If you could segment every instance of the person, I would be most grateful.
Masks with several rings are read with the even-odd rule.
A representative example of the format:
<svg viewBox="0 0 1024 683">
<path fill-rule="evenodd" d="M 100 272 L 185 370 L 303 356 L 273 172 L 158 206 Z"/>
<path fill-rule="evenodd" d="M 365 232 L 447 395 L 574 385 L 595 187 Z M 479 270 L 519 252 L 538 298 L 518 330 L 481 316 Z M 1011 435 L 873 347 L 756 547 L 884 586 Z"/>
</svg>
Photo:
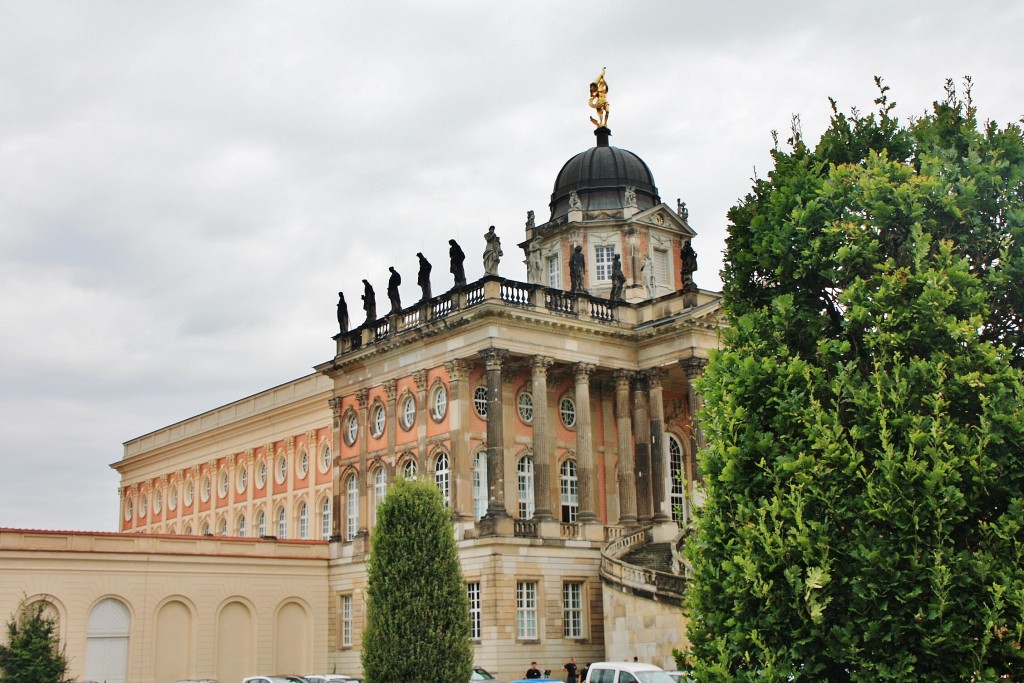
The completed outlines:
<svg viewBox="0 0 1024 683">
<path fill-rule="evenodd" d="M 372 325 L 376 320 L 376 310 L 375 293 L 369 282 L 363 278 L 364 292 L 362 296 L 363 306 L 366 316 L 366 325 Z"/>
<path fill-rule="evenodd" d="M 341 334 L 348 332 L 350 322 L 347 305 L 343 292 L 338 292 L 339 299 L 337 306 L 337 318 Z"/>
<path fill-rule="evenodd" d="M 454 277 L 454 287 L 462 287 L 467 285 L 464 267 L 465 253 L 454 239 L 449 239 L 450 248 L 449 252 L 450 256 L 450 271 Z"/>
<path fill-rule="evenodd" d="M 563 669 L 566 673 L 566 683 L 577 683 L 578 679 L 577 670 L 578 669 L 575 657 L 571 657 L 569 662 L 563 665 Z"/>
<path fill-rule="evenodd" d="M 693 277 L 693 273 L 697 271 L 697 255 L 691 245 L 691 241 L 687 240 L 681 251 L 681 259 L 682 265 L 681 269 L 682 281 L 682 287 L 684 291 L 697 289 Z"/>
<path fill-rule="evenodd" d="M 590 664 L 591 663 L 587 662 L 580 671 L 579 678 L 580 683 L 585 683 L 588 675 Z"/>
<path fill-rule="evenodd" d="M 495 226 L 491 225 L 485 235 L 486 246 L 483 255 L 483 259 L 485 275 L 497 275 L 500 258 L 503 254 L 500 243 L 500 239 L 495 232 Z"/>
<path fill-rule="evenodd" d="M 585 291 L 583 285 L 584 279 L 585 261 L 582 252 L 582 246 L 577 245 L 574 249 L 569 261 L 571 290 L 573 292 L 578 292 Z"/>
<path fill-rule="evenodd" d="M 623 289 L 626 279 L 622 270 L 620 255 L 616 253 L 613 257 L 612 272 L 611 276 L 612 286 L 610 296 L 610 301 L 614 303 L 623 300 Z"/>
<path fill-rule="evenodd" d="M 525 674 L 524 679 L 538 679 L 542 677 L 542 673 L 537 667 L 537 662 L 533 661 L 530 665 Z"/>
<path fill-rule="evenodd" d="M 430 277 L 432 266 L 422 253 L 416 253 L 419 260 L 419 267 L 417 279 L 417 283 L 421 290 L 421 300 L 425 301 L 431 299 L 431 288 Z"/>
<path fill-rule="evenodd" d="M 399 287 L 401 283 L 401 276 L 392 265 L 389 269 L 391 274 L 389 278 L 387 291 L 391 306 L 391 312 L 396 313 L 400 312 L 402 307 L 400 297 Z"/>
</svg>

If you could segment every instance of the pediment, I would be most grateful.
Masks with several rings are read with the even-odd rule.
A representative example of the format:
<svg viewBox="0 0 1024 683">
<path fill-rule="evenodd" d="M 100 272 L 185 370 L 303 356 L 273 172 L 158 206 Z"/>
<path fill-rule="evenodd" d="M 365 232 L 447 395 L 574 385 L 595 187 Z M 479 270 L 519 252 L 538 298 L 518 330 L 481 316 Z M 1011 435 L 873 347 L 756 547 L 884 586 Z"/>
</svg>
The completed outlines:
<svg viewBox="0 0 1024 683">
<path fill-rule="evenodd" d="M 696 232 L 692 229 L 686 221 L 667 205 L 662 202 L 652 207 L 636 214 L 630 218 L 630 222 L 638 222 L 655 228 L 662 229 L 681 234 L 685 237 L 692 238 L 696 236 Z"/>
</svg>

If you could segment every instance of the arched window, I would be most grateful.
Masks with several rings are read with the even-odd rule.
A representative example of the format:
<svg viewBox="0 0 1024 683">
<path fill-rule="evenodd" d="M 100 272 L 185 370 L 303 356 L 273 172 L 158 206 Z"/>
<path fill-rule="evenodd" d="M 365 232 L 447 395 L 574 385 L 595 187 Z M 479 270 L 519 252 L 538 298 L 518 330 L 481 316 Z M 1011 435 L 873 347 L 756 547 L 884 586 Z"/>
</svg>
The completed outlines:
<svg viewBox="0 0 1024 683">
<path fill-rule="evenodd" d="M 450 506 L 450 478 L 449 459 L 447 453 L 442 452 L 437 457 L 435 461 L 434 472 L 435 483 L 442 495 L 446 506 Z"/>
<path fill-rule="evenodd" d="M 416 462 L 413 458 L 409 458 L 403 465 L 403 476 L 407 479 L 415 479 L 417 475 L 417 467 Z"/>
<path fill-rule="evenodd" d="M 374 524 L 376 524 L 376 512 L 379 507 L 385 500 L 387 489 L 387 473 L 385 467 L 382 466 L 375 469 L 373 475 Z"/>
<path fill-rule="evenodd" d="M 321 504 L 321 534 L 322 540 L 330 540 L 332 529 L 332 506 L 330 496 L 325 496 Z"/>
<path fill-rule="evenodd" d="M 518 492 L 518 514 L 520 519 L 529 519 L 533 518 L 535 511 L 534 482 L 534 475 L 533 460 L 531 456 L 526 455 L 519 459 L 517 466 Z"/>
<path fill-rule="evenodd" d="M 346 481 L 347 506 L 346 523 L 346 539 L 350 540 L 354 539 L 358 532 L 359 526 L 359 500 L 358 479 L 355 473 L 349 475 Z"/>
<path fill-rule="evenodd" d="M 241 513 L 238 519 L 237 529 L 237 533 L 239 537 L 246 537 L 248 534 L 247 518 L 245 513 Z"/>
<path fill-rule="evenodd" d="M 228 524 L 226 518 L 222 518 L 218 525 L 217 535 L 222 536 L 227 536 L 228 532 Z"/>
<path fill-rule="evenodd" d="M 478 521 L 487 513 L 488 505 L 488 494 L 487 451 L 481 450 L 475 455 L 473 465 L 473 498 L 474 518 Z"/>
<path fill-rule="evenodd" d="M 300 539 L 308 539 L 309 535 L 308 504 L 304 501 L 300 503 L 298 510 L 298 531 Z"/>
<path fill-rule="evenodd" d="M 674 521 L 681 524 L 685 521 L 685 480 L 682 445 L 672 434 L 666 434 L 666 447 L 669 464 L 670 488 L 669 501 L 671 505 L 671 514 Z"/>
<path fill-rule="evenodd" d="M 212 535 L 210 526 L 208 522 L 203 522 L 200 528 L 200 535 L 204 536 L 208 536 Z"/>
<path fill-rule="evenodd" d="M 288 526 L 287 511 L 284 506 L 278 507 L 277 518 L 277 524 L 276 535 L 278 539 L 288 539 Z"/>
<path fill-rule="evenodd" d="M 560 519 L 564 523 L 576 523 L 578 515 L 578 486 L 577 467 L 574 460 L 567 459 L 560 465 L 560 493 L 562 514 Z"/>
</svg>

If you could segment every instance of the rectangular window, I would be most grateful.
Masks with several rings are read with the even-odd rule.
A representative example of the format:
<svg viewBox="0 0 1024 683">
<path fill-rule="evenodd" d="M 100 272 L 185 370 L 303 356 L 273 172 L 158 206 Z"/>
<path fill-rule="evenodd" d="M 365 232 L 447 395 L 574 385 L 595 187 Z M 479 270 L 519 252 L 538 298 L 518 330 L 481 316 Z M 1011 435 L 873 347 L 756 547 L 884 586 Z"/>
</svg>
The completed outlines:
<svg viewBox="0 0 1024 683">
<path fill-rule="evenodd" d="M 595 246 L 595 276 L 597 281 L 607 281 L 611 279 L 612 265 L 615 251 L 613 246 L 609 245 Z"/>
<path fill-rule="evenodd" d="M 470 636 L 472 640 L 480 640 L 482 631 L 482 616 L 481 607 L 480 582 L 469 582 L 467 586 L 470 608 L 470 613 L 471 629 Z"/>
<path fill-rule="evenodd" d="M 341 595 L 342 647 L 351 647 L 353 642 L 353 620 L 352 595 Z"/>
<path fill-rule="evenodd" d="M 658 284 L 666 285 L 670 284 L 668 279 L 669 267 L 669 260 L 668 251 L 663 249 L 654 249 L 654 256 L 653 260 L 655 273 L 655 279 Z"/>
<path fill-rule="evenodd" d="M 582 603 L 583 585 L 579 582 L 565 582 L 563 586 L 563 612 L 564 634 L 565 638 L 583 638 L 583 612 Z"/>
<path fill-rule="evenodd" d="M 538 639 L 537 615 L 537 582 L 517 582 L 516 604 L 517 634 L 517 639 Z"/>
<path fill-rule="evenodd" d="M 560 260 L 558 255 L 552 255 L 547 258 L 548 286 L 554 288 L 562 289 L 562 284 L 560 264 Z"/>
</svg>

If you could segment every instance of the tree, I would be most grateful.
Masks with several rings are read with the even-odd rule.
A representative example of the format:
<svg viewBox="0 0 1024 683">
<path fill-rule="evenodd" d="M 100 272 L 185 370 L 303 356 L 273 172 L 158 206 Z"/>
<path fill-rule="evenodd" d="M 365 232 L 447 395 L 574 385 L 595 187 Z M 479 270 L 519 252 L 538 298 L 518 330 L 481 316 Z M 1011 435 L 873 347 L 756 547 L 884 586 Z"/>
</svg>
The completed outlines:
<svg viewBox="0 0 1024 683">
<path fill-rule="evenodd" d="M 689 592 L 691 652 L 700 681 L 961 681 L 1024 677 L 1024 338 L 1024 139 L 1018 125 L 978 124 L 969 89 L 962 99 L 949 82 L 945 99 L 904 126 L 895 117 L 881 81 L 876 113 L 832 114 L 830 126 L 812 150 L 795 125 L 787 150 L 774 146 L 774 169 L 730 213 L 722 302 L 731 325 L 702 382 L 709 447 L 702 453 L 707 497 L 687 550 L 695 573 Z"/>
<path fill-rule="evenodd" d="M 0 683 L 58 683 L 63 680 L 69 664 L 59 640 L 56 621 L 46 615 L 46 603 L 41 600 L 28 605 L 23 599 L 7 625 L 7 643 L 0 645 Z"/>
<path fill-rule="evenodd" d="M 472 671 L 473 653 L 470 637 L 469 603 L 454 537 L 452 519 L 437 488 L 428 482 L 398 478 L 378 510 L 368 565 L 368 621 L 363 643 L 362 660 L 367 683 L 459 681 L 469 681 Z"/>
</svg>

